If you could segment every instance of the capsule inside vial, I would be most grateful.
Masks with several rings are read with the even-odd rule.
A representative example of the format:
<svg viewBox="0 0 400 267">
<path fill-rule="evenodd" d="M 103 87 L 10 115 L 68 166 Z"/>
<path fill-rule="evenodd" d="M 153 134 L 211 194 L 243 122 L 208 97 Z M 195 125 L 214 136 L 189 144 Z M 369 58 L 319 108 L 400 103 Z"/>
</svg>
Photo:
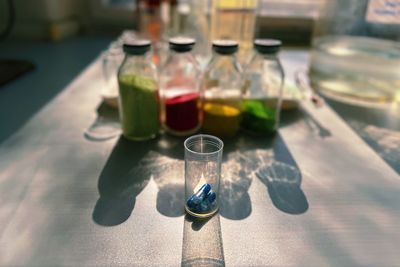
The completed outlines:
<svg viewBox="0 0 400 267">
<path fill-rule="evenodd" d="M 214 193 L 212 190 L 207 194 L 206 199 L 211 203 L 213 203 L 215 201 L 216 197 L 215 191 Z"/>
<path fill-rule="evenodd" d="M 216 194 L 212 191 L 210 191 L 206 196 L 204 200 L 200 203 L 199 208 L 201 212 L 205 212 L 212 209 L 213 205 L 215 204 Z"/>
<path fill-rule="evenodd" d="M 200 189 L 187 200 L 187 206 L 190 208 L 195 208 L 195 206 L 200 204 L 209 193 L 211 189 L 211 185 L 207 183 L 205 183 Z"/>
</svg>

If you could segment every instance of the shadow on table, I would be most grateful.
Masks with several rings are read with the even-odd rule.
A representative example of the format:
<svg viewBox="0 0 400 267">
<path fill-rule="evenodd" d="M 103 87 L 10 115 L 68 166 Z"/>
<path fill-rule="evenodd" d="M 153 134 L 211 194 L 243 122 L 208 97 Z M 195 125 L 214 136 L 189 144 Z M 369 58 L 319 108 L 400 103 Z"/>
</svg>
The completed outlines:
<svg viewBox="0 0 400 267">
<path fill-rule="evenodd" d="M 185 214 L 184 207 L 185 198 L 184 193 L 184 183 L 170 183 L 172 184 L 167 184 L 159 186 L 159 190 L 157 194 L 157 200 L 156 207 L 158 212 L 165 216 L 170 217 L 179 217 Z"/>
<path fill-rule="evenodd" d="M 302 175 L 296 163 L 280 135 L 277 135 L 273 144 L 274 158 L 273 162 L 259 168 L 256 174 L 259 179 L 267 186 L 269 195 L 275 207 L 283 212 L 291 214 L 301 214 L 307 212 L 309 205 L 307 199 L 301 187 L 301 181 Z"/>
<path fill-rule="evenodd" d="M 118 112 L 118 109 L 111 107 L 103 101 L 99 105 L 96 110 L 97 116 L 90 126 L 88 127 L 84 133 L 85 138 L 90 141 L 106 141 L 113 138 L 118 137 L 121 133 L 121 129 Z"/>
<path fill-rule="evenodd" d="M 134 209 L 136 197 L 145 187 L 152 177 L 158 188 L 156 207 L 159 213 L 169 217 L 178 217 L 184 215 L 184 162 L 183 157 L 184 151 L 183 144 L 184 138 L 175 138 L 167 135 L 163 135 L 156 139 L 142 142 L 133 142 L 121 137 L 115 146 L 99 178 L 98 187 L 100 197 L 93 211 L 93 219 L 97 224 L 105 226 L 112 226 L 120 224 L 127 220 Z M 308 202 L 300 187 L 301 175 L 295 162 L 279 134 L 272 137 L 257 137 L 240 134 L 235 138 L 225 140 L 220 193 L 220 213 L 223 217 L 234 220 L 246 219 L 251 213 L 251 201 L 248 191 L 254 176 L 258 176 L 267 186 L 272 201 L 277 208 L 285 212 L 296 214 L 304 212 L 308 209 Z"/>
<path fill-rule="evenodd" d="M 281 121 L 280 126 L 284 127 L 293 123 L 299 120 L 304 120 L 305 124 L 310 131 L 310 132 L 316 136 L 318 136 L 323 139 L 332 136 L 332 134 L 330 130 L 325 127 L 322 123 L 317 120 L 313 114 L 304 108 L 299 109 L 282 111 L 281 114 Z"/>
<path fill-rule="evenodd" d="M 156 206 L 158 211 L 165 216 L 173 217 L 182 216 L 184 213 L 184 204 L 183 147 L 183 139 L 163 135 L 156 139 L 147 141 L 136 142 L 120 137 L 106 163 L 100 175 L 98 183 L 98 189 L 100 197 L 95 206 L 92 217 L 97 224 L 105 226 L 112 226 L 120 224 L 127 220 L 134 209 L 136 197 L 145 187 L 152 177 L 159 188 Z"/>
<path fill-rule="evenodd" d="M 270 152 L 271 142 L 271 138 L 249 136 L 245 134 L 240 134 L 235 138 L 224 140 L 224 147 L 222 169 L 221 176 L 220 199 L 220 214 L 224 217 L 233 220 L 239 220 L 247 218 L 252 212 L 250 196 L 248 190 L 252 182 L 254 171 L 262 162 L 267 161 L 271 158 Z"/>
<path fill-rule="evenodd" d="M 300 214 L 308 211 L 308 202 L 304 193 L 301 188 L 301 179 L 302 175 L 297 165 L 280 134 L 278 133 L 272 136 L 266 137 L 254 136 L 243 134 L 236 138 L 224 141 L 225 145 L 224 150 L 224 156 L 222 170 L 220 200 L 220 213 L 223 217 L 234 220 L 239 220 L 247 218 L 251 213 L 252 209 L 251 205 L 251 201 L 248 190 L 252 182 L 252 177 L 258 177 L 267 187 L 270 198 L 275 207 L 286 213 L 295 214 Z"/>
<path fill-rule="evenodd" d="M 154 157 L 151 158 L 151 165 L 147 167 L 151 168 L 153 174 L 153 178 L 158 188 L 156 204 L 157 211 L 161 214 L 168 217 L 178 217 L 185 214 L 184 207 L 185 198 L 184 193 L 184 149 L 183 145 L 185 138 L 181 137 L 175 137 L 165 134 L 159 138 L 153 153 Z"/>
<path fill-rule="evenodd" d="M 92 215 L 93 219 L 97 224 L 105 226 L 112 226 L 120 224 L 128 219 L 135 205 L 136 196 L 142 191 L 149 181 L 151 173 L 148 169 L 143 167 L 143 163 L 142 159 L 150 147 L 154 146 L 155 140 L 143 142 L 132 142 L 122 137 L 120 137 L 99 177 L 98 186 L 100 197 L 97 202 Z"/>
<path fill-rule="evenodd" d="M 327 103 L 339 114 L 360 137 L 394 169 L 400 175 L 400 113 L 395 105 L 385 108 L 377 108 L 342 102 L 332 99 L 326 98 Z"/>
<path fill-rule="evenodd" d="M 207 219 L 201 219 L 195 218 L 189 215 L 185 216 L 184 224 L 181 266 L 187 267 L 192 266 L 225 266 L 224 253 L 223 251 L 222 238 L 219 213 Z"/>
</svg>

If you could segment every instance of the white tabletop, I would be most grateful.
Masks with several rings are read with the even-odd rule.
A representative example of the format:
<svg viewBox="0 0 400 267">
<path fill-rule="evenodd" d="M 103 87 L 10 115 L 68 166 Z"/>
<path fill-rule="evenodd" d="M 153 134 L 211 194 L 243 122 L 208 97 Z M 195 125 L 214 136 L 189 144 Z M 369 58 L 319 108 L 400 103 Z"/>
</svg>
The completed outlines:
<svg viewBox="0 0 400 267">
<path fill-rule="evenodd" d="M 150 142 L 136 143 L 117 138 L 102 142 L 92 142 L 85 139 L 82 132 L 96 119 L 96 109 L 100 101 L 99 94 L 102 85 L 100 59 L 89 66 L 59 95 L 39 112 L 20 130 L 0 146 L 0 266 L 187 266 L 199 264 L 238 266 L 400 266 L 398 247 L 400 243 L 400 177 L 348 127 L 329 107 L 317 109 L 305 101 L 302 105 L 309 115 L 297 115 L 282 127 L 275 138 L 252 138 L 244 135 L 227 142 L 224 150 L 222 203 L 220 213 L 207 221 L 194 221 L 183 215 L 183 144 L 181 139 L 164 136 Z M 285 70 L 290 76 L 297 67 L 306 67 L 307 53 L 303 51 L 287 51 L 282 54 Z"/>
</svg>

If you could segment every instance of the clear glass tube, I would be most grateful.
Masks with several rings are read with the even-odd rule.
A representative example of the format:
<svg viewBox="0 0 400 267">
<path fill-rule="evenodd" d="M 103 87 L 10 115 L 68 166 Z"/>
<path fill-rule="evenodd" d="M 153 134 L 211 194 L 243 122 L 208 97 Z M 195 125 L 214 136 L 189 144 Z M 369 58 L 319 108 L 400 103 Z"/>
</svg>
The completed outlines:
<svg viewBox="0 0 400 267">
<path fill-rule="evenodd" d="M 203 218 L 213 215 L 219 209 L 219 196 L 221 169 L 221 165 L 223 150 L 223 141 L 214 136 L 201 134 L 187 138 L 184 143 L 185 151 L 185 200 L 186 198 L 185 208 L 188 213 L 193 216 Z"/>
</svg>

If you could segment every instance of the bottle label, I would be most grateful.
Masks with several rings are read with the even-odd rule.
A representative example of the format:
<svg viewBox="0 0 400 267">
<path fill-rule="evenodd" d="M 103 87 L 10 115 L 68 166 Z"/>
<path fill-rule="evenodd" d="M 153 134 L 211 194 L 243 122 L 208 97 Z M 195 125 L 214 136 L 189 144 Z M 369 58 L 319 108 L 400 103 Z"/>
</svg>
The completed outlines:
<svg viewBox="0 0 400 267">
<path fill-rule="evenodd" d="M 366 18 L 368 22 L 384 24 L 400 24 L 400 0 L 370 0 L 368 6 Z"/>
</svg>

